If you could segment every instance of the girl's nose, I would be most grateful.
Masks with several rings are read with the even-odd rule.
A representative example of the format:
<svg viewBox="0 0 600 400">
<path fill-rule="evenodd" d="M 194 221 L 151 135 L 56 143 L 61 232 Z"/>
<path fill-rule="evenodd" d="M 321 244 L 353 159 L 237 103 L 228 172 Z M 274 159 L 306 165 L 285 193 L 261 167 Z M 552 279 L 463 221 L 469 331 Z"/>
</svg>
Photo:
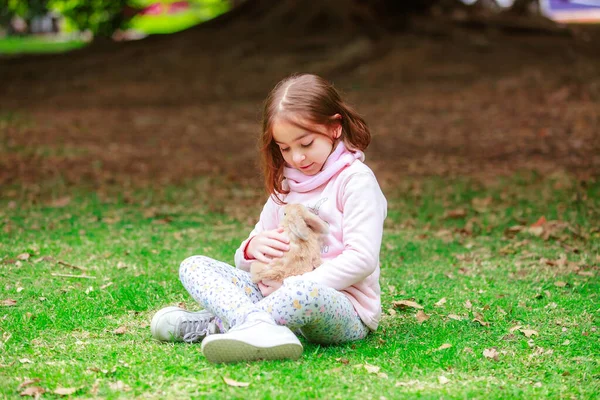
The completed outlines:
<svg viewBox="0 0 600 400">
<path fill-rule="evenodd" d="M 306 156 L 301 152 L 298 152 L 294 153 L 293 159 L 295 163 L 299 163 L 305 160 Z"/>
</svg>

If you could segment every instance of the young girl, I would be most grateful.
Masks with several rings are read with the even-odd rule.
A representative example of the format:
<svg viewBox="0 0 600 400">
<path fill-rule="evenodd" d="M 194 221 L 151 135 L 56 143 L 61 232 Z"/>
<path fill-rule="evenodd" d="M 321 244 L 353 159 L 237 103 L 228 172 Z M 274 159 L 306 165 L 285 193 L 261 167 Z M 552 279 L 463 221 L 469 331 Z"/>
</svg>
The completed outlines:
<svg viewBox="0 0 600 400">
<path fill-rule="evenodd" d="M 315 75 L 304 74 L 289 77 L 277 84 L 265 102 L 261 140 L 261 149 L 266 187 L 270 196 L 254 229 L 235 253 L 235 267 L 203 256 L 193 256 L 183 261 L 180 268 L 180 278 L 185 288 L 205 310 L 192 313 L 172 306 L 157 312 L 152 321 L 151 330 L 154 337 L 163 340 L 195 342 L 202 340 L 202 352 L 210 362 L 229 362 L 264 359 L 298 359 L 303 347 L 294 332 L 315 343 L 328 344 L 341 343 L 365 338 L 369 332 L 377 330 L 380 314 L 379 255 L 384 221 L 387 211 L 386 200 L 371 169 L 364 165 L 364 152 L 370 141 L 370 131 L 361 117 L 343 101 L 330 83 Z M 303 275 L 286 278 L 283 282 L 265 281 L 254 284 L 249 275 L 250 264 L 256 260 L 266 263 L 283 255 L 289 248 L 289 239 L 279 227 L 283 204 L 300 202 L 329 224 L 329 233 L 322 248 L 322 264 L 314 270 Z"/>
</svg>

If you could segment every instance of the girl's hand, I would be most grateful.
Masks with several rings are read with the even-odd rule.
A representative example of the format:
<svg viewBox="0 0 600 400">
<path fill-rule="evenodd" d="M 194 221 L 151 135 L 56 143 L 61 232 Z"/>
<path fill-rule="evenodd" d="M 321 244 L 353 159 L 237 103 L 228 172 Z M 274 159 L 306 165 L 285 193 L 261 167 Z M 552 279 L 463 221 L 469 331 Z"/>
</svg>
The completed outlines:
<svg viewBox="0 0 600 400">
<path fill-rule="evenodd" d="M 282 286 L 282 283 L 280 282 L 275 281 L 271 280 L 263 280 L 258 283 L 258 286 L 263 296 L 265 297 L 269 295 Z"/>
<path fill-rule="evenodd" d="M 285 252 L 289 250 L 289 239 L 281 227 L 273 230 L 263 231 L 252 238 L 246 249 L 246 254 L 247 258 L 252 258 L 264 263 L 267 264 L 276 258 L 279 258 L 283 256 Z"/>
</svg>

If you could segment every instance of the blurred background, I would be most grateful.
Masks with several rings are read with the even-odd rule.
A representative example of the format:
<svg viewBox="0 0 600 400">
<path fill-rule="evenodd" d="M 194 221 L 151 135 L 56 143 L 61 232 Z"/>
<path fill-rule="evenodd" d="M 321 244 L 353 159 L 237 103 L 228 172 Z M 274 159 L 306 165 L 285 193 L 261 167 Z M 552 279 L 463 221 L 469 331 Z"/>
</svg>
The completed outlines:
<svg viewBox="0 0 600 400">
<path fill-rule="evenodd" d="M 582 180 L 595 179 L 600 169 L 600 0 L 373 0 L 326 0 L 315 2 L 284 0 L 101 1 L 55 0 L 20 1 L 3 0 L 0 5 L 0 196 L 27 196 L 31 201 L 83 186 L 100 192 L 108 187 L 127 188 L 180 184 L 204 175 L 260 187 L 256 142 L 263 99 L 275 83 L 292 72 L 318 73 L 333 82 L 368 121 L 375 136 L 366 156 L 385 186 L 393 186 L 403 176 L 465 176 L 487 179 L 524 170 L 545 174 L 572 174 Z"/>
</svg>

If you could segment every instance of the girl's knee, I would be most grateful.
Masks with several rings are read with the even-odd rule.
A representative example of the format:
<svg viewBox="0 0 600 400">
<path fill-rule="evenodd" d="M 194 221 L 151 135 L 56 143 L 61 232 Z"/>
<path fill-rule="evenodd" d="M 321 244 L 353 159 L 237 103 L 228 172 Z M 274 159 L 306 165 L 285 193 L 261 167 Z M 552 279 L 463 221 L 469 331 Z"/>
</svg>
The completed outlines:
<svg viewBox="0 0 600 400">
<path fill-rule="evenodd" d="M 209 264 L 210 258 L 200 255 L 196 255 L 187 258 L 180 264 L 179 271 L 179 276 L 182 281 L 184 277 L 193 271 L 195 271 L 199 268 Z"/>
<path fill-rule="evenodd" d="M 321 291 L 326 289 L 326 287 L 322 285 L 315 282 L 300 280 L 292 280 L 285 283 L 280 289 L 285 291 L 292 299 L 295 299 L 305 301 L 313 299 L 318 298 Z"/>
</svg>

